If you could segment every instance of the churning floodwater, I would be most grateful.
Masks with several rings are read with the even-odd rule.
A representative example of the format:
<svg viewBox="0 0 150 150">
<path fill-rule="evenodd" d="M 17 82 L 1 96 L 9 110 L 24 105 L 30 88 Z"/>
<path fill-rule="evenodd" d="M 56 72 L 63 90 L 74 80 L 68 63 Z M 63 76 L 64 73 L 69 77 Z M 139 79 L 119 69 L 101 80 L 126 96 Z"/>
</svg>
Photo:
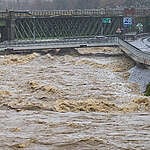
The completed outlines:
<svg viewBox="0 0 150 150">
<path fill-rule="evenodd" d="M 111 149 L 118 150 L 149 150 L 150 148 L 150 114 L 150 98 L 143 96 L 137 83 L 129 82 L 130 72 L 129 70 L 135 66 L 134 62 L 128 58 L 124 56 L 119 48 L 104 47 L 102 48 L 82 48 L 70 53 L 65 51 L 64 52 L 57 50 L 57 55 L 48 54 L 44 55 L 36 54 L 36 53 L 28 55 L 9 55 L 0 57 L 0 137 L 0 149 L 4 150 L 18 149 L 31 150 L 105 150 Z"/>
</svg>

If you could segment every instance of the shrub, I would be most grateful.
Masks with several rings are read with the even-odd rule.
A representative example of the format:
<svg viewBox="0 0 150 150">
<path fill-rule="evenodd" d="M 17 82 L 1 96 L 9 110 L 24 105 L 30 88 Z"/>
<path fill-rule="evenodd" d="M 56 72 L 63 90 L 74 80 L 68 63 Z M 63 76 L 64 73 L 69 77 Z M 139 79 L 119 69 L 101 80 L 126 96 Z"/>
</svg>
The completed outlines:
<svg viewBox="0 0 150 150">
<path fill-rule="evenodd" d="M 150 83 L 148 83 L 146 88 L 145 95 L 146 96 L 150 96 Z"/>
</svg>

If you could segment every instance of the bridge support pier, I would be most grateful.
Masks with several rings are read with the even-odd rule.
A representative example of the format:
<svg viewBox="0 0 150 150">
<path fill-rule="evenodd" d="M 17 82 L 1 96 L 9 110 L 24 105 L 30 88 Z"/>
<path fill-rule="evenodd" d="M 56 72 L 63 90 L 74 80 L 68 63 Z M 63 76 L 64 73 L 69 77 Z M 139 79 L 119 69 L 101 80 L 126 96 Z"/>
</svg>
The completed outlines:
<svg viewBox="0 0 150 150">
<path fill-rule="evenodd" d="M 7 34 L 7 36 L 8 34 L 7 39 L 9 42 L 15 40 L 15 12 L 14 11 L 10 11 L 9 13 L 8 11 L 8 17 L 7 30 L 8 31 Z"/>
</svg>

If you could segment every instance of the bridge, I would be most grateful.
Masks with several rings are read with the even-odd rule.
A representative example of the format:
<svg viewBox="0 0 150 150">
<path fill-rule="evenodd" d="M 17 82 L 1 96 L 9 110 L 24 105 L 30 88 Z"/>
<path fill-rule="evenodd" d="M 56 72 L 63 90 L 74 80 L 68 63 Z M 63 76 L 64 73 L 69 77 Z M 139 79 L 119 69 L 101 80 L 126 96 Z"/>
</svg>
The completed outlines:
<svg viewBox="0 0 150 150">
<path fill-rule="evenodd" d="M 14 53 L 21 51 L 22 52 L 33 52 L 39 50 L 47 50 L 57 48 L 69 48 L 84 47 L 107 46 L 118 46 L 130 57 L 138 63 L 146 65 L 150 65 L 150 52 L 145 52 L 124 40 L 122 39 L 124 34 L 128 32 L 131 33 L 136 31 L 136 24 L 140 23 L 143 24 L 143 32 L 150 32 L 150 8 L 143 8 L 141 9 L 128 9 L 130 10 L 122 9 L 103 9 L 81 10 L 64 10 L 42 11 L 12 11 L 0 12 L 0 34 L 1 40 L 0 49 L 5 53 L 9 52 Z M 123 34 L 116 35 L 116 30 L 119 28 L 123 28 Z M 133 20 L 128 24 L 124 24 L 124 19 L 128 19 Z"/>
<path fill-rule="evenodd" d="M 6 42 L 0 44 L 0 52 L 3 54 L 12 54 L 21 53 L 21 54 L 25 53 L 42 52 L 47 53 L 54 49 L 63 48 L 71 48 L 88 47 L 92 47 L 111 46 L 116 46 L 121 48 L 123 52 L 137 63 L 139 64 L 143 64 L 145 66 L 150 66 L 150 51 L 142 51 L 142 50 L 126 41 L 123 40 L 118 37 L 112 37 L 108 36 L 110 37 L 105 37 L 87 38 L 81 38 L 63 39 L 59 39 L 43 41 L 29 41 L 11 42 L 8 43 Z"/>
<path fill-rule="evenodd" d="M 61 38 L 68 37 L 68 38 L 73 37 L 84 37 L 104 35 L 115 35 L 117 28 L 124 28 L 123 31 L 124 33 L 128 32 L 132 32 L 136 31 L 135 25 L 142 22 L 143 26 L 143 32 L 150 32 L 150 8 L 146 8 L 138 9 L 130 8 L 132 9 L 97 9 L 75 10 L 62 10 L 40 11 L 10 11 L 0 12 L 0 41 L 26 40 L 47 39 Z M 132 23 L 124 27 L 123 21 L 124 17 L 132 18 Z"/>
</svg>

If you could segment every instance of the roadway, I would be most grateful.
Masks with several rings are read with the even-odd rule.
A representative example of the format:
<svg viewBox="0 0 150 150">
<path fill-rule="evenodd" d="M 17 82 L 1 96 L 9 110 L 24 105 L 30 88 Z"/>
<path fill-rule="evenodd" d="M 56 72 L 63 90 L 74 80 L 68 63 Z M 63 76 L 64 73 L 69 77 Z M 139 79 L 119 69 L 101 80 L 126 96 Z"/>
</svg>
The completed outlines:
<svg viewBox="0 0 150 150">
<path fill-rule="evenodd" d="M 106 38 L 106 39 L 102 37 L 101 39 L 95 38 L 91 37 L 93 38 L 80 38 L 62 39 L 45 40 L 35 41 L 26 41 L 9 44 L 4 44 L 0 46 L 1 51 L 2 50 L 6 49 L 21 50 L 32 50 L 36 49 L 40 50 L 45 49 L 62 48 L 66 48 L 70 47 L 75 48 L 87 46 L 87 47 L 104 46 L 109 46 L 118 45 L 116 40 L 115 39 L 111 37 L 112 38 Z M 132 45 L 141 50 L 145 52 L 150 52 L 150 36 L 146 37 L 139 38 L 136 40 L 128 42 Z"/>
<path fill-rule="evenodd" d="M 145 52 L 150 52 L 150 36 L 146 37 L 148 36 L 144 37 L 143 37 L 131 42 L 128 42 L 131 44 L 141 50 Z"/>
</svg>

